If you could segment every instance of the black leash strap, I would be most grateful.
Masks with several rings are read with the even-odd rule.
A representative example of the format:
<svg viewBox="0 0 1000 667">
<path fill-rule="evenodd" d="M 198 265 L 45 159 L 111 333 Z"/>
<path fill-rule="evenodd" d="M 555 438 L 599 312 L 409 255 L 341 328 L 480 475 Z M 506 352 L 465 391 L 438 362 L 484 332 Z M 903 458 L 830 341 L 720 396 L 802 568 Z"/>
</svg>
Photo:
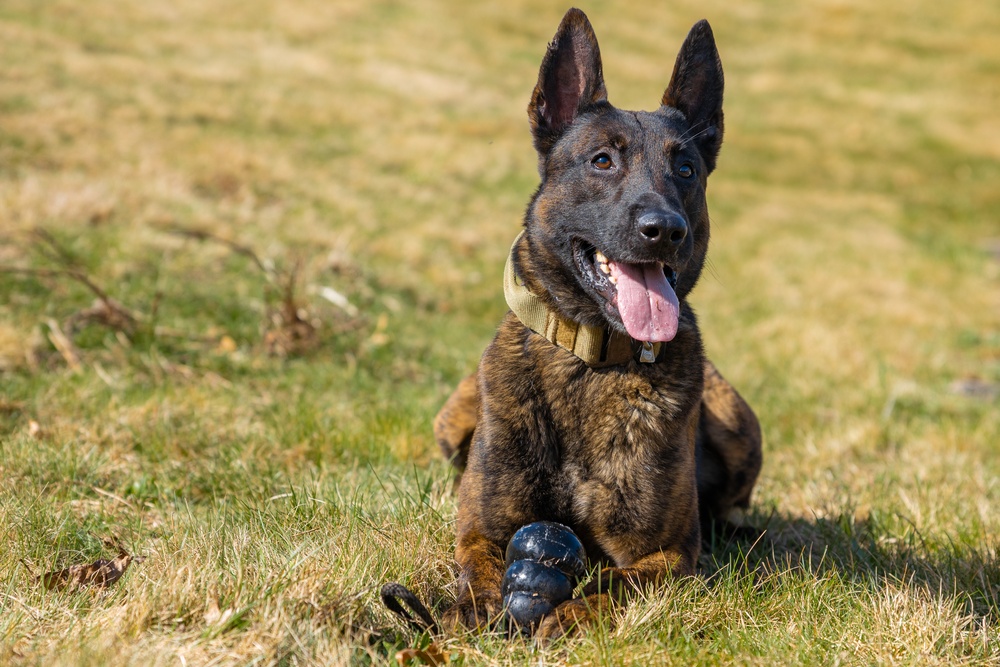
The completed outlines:
<svg viewBox="0 0 1000 667">
<path fill-rule="evenodd" d="M 418 632 L 429 632 L 435 635 L 438 631 L 436 623 L 427 609 L 410 590 L 398 583 L 391 582 L 384 585 L 381 589 L 380 595 L 383 602 L 388 609 L 396 614 Z M 404 608 L 400 602 L 404 603 L 420 618 L 415 618 Z"/>
</svg>

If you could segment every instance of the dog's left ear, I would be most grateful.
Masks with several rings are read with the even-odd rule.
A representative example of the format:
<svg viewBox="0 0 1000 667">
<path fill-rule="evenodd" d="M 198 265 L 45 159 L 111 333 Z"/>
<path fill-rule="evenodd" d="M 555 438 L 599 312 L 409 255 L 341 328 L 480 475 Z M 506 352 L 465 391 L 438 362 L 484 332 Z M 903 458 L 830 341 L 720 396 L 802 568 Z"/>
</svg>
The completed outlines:
<svg viewBox="0 0 1000 667">
<path fill-rule="evenodd" d="M 596 36 L 586 15 L 580 9 L 572 8 L 565 15 L 547 51 L 540 69 L 538 82 L 533 92 L 528 108 L 528 113 L 536 149 L 541 154 L 546 154 L 576 117 L 590 106 L 608 100 L 603 78 L 601 58 Z"/>
<path fill-rule="evenodd" d="M 675 108 L 682 112 L 689 123 L 690 133 L 710 172 L 714 170 L 722 141 L 723 129 L 723 113 L 722 108 L 724 81 L 722 66 L 711 27 L 706 20 L 701 20 L 693 26 L 681 48 L 676 61 L 671 80 L 662 98 L 662 105 Z"/>
</svg>

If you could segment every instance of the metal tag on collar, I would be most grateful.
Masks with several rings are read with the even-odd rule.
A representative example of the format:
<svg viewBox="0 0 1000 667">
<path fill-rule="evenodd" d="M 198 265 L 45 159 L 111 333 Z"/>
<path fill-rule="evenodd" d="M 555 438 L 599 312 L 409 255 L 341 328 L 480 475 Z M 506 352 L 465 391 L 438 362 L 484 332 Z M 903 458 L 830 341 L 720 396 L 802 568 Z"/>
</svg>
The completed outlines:
<svg viewBox="0 0 1000 667">
<path fill-rule="evenodd" d="M 648 341 L 642 341 L 639 359 L 639 363 L 655 363 L 658 355 L 661 344 L 659 342 L 655 343 Z"/>
</svg>

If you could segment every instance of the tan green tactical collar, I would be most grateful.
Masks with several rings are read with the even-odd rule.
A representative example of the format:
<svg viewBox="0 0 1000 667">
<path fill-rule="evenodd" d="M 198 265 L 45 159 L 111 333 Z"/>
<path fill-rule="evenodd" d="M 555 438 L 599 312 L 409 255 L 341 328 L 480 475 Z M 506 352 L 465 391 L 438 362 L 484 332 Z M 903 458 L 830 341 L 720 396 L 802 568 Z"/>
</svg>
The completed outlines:
<svg viewBox="0 0 1000 667">
<path fill-rule="evenodd" d="M 593 368 L 601 368 L 622 365 L 634 360 L 640 363 L 655 363 L 660 359 L 664 346 L 658 342 L 653 343 L 636 341 L 626 335 L 613 330 L 585 325 L 565 318 L 548 308 L 538 296 L 530 292 L 515 274 L 513 263 L 513 251 L 523 236 L 523 231 L 515 240 L 505 266 L 504 283 L 504 295 L 509 308 L 526 327 L 555 344 L 571 352 Z"/>
</svg>

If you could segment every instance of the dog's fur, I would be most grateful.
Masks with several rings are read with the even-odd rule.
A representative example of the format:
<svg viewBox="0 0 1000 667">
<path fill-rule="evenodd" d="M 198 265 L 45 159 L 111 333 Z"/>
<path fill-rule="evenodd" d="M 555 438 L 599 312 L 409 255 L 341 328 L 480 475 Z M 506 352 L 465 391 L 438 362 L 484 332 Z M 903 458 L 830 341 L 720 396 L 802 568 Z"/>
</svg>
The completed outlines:
<svg viewBox="0 0 1000 667">
<path fill-rule="evenodd" d="M 761 464 L 761 433 L 753 411 L 705 358 L 696 319 L 685 298 L 698 280 L 708 247 L 709 221 L 705 198 L 706 178 L 714 170 L 722 138 L 723 73 L 711 29 L 705 20 L 694 26 L 683 44 L 660 108 L 655 113 L 622 111 L 608 104 L 598 44 L 584 13 L 571 8 L 546 53 L 528 110 L 542 181 L 526 213 L 525 233 L 512 250 L 513 269 L 529 290 L 563 318 L 624 333 L 622 316 L 586 275 L 581 259 L 598 249 L 616 262 L 661 262 L 676 272 L 676 292 L 680 305 L 679 327 L 657 364 L 631 361 L 611 368 L 595 368 L 526 327 L 508 311 L 475 374 L 462 381 L 435 420 L 435 435 L 444 452 L 462 472 L 455 557 L 460 569 L 458 600 L 445 614 L 445 625 L 481 626 L 498 617 L 504 546 L 518 527 L 543 519 L 569 524 L 580 537 L 591 560 L 605 566 L 580 597 L 562 604 L 539 625 L 536 635 L 549 639 L 590 618 L 629 591 L 669 575 L 692 575 L 699 554 L 702 525 L 747 507 Z M 655 239 L 641 229 L 640 217 L 652 213 L 668 225 Z"/>
</svg>

